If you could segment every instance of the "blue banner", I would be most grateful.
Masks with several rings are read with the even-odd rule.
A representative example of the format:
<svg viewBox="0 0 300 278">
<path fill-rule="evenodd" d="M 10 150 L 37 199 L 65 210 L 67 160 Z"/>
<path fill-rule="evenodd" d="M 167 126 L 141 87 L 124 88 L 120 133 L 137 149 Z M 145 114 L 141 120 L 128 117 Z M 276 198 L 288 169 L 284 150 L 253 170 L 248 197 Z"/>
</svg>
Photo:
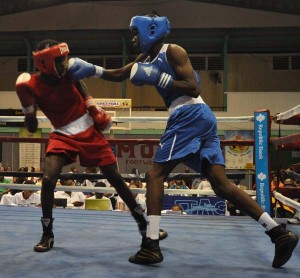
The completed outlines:
<svg viewBox="0 0 300 278">
<path fill-rule="evenodd" d="M 271 215 L 270 194 L 269 165 L 269 111 L 258 111 L 254 113 L 255 142 L 255 161 L 256 183 L 256 187 L 257 203 L 267 212 Z"/>
<path fill-rule="evenodd" d="M 165 210 L 169 209 L 174 205 L 181 205 L 184 210 L 187 214 L 206 215 L 225 215 L 226 209 L 226 205 L 224 199 L 217 197 L 203 197 L 183 196 L 165 195 L 164 200 L 163 209 Z"/>
</svg>

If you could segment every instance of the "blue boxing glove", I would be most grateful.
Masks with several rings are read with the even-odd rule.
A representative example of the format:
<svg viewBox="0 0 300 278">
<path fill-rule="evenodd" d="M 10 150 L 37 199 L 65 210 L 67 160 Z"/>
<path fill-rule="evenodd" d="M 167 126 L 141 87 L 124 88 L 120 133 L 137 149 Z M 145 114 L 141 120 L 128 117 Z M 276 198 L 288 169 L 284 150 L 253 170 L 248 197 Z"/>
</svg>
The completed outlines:
<svg viewBox="0 0 300 278">
<path fill-rule="evenodd" d="M 166 89 L 167 89 L 173 86 L 174 80 L 172 76 L 164 72 L 161 72 L 159 68 L 156 66 L 152 64 L 148 63 L 141 63 L 139 62 L 134 64 L 131 70 L 130 79 L 132 83 L 139 86 L 144 85 L 153 85 Z"/>
<path fill-rule="evenodd" d="M 68 73 L 70 77 L 74 80 L 79 80 L 87 77 L 91 77 L 100 78 L 104 72 L 104 68 L 99 66 L 94 65 L 83 60 L 79 58 L 70 58 L 68 62 Z"/>
</svg>

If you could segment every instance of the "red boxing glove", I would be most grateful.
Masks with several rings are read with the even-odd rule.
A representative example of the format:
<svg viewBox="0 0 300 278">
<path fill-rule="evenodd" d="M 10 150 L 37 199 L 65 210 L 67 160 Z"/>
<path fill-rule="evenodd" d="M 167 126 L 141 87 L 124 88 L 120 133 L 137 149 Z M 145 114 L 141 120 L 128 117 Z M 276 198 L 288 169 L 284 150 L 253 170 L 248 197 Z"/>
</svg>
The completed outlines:
<svg viewBox="0 0 300 278">
<path fill-rule="evenodd" d="M 24 114 L 25 118 L 25 125 L 28 131 L 32 133 L 36 132 L 36 131 L 38 127 L 38 122 L 36 116 L 36 107 L 34 95 L 34 87 L 35 85 L 34 80 L 31 79 L 31 75 L 28 73 L 22 73 L 18 78 L 16 82 L 16 91 L 22 106 L 22 110 Z"/>
<path fill-rule="evenodd" d="M 90 96 L 85 99 L 85 101 L 86 105 L 89 112 L 89 114 L 93 119 L 95 123 L 95 126 L 101 131 L 106 131 L 110 129 L 111 125 L 111 118 L 109 114 L 107 114 L 105 110 L 104 110 L 100 107 L 96 107 L 93 102 L 93 98 Z"/>
</svg>

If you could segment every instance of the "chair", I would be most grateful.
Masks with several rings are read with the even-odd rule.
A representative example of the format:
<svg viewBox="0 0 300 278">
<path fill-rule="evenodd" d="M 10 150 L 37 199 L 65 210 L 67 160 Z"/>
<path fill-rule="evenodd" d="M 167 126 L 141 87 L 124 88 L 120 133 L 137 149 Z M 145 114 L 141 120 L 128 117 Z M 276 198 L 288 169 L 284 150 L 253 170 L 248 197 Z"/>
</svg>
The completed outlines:
<svg viewBox="0 0 300 278">
<path fill-rule="evenodd" d="M 54 198 L 54 205 L 57 207 L 61 207 L 66 208 L 67 206 L 67 199 L 63 198 Z"/>
<path fill-rule="evenodd" d="M 110 210 L 111 203 L 110 199 L 85 199 L 85 209 L 90 210 Z"/>
</svg>

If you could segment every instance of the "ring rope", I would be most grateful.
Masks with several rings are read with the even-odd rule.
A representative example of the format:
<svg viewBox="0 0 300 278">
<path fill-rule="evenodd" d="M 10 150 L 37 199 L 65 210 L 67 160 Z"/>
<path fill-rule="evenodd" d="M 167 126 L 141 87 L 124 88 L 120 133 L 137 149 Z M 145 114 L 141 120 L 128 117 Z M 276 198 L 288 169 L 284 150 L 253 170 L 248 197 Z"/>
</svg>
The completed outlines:
<svg viewBox="0 0 300 278">
<path fill-rule="evenodd" d="M 82 180 L 86 179 L 90 180 L 101 179 L 105 179 L 105 176 L 103 174 L 85 173 L 61 173 L 58 178 L 67 179 Z M 17 172 L 11 171 L 7 172 L 2 170 L 1 175 L 5 176 L 14 177 L 43 177 L 44 173 L 42 172 Z M 195 178 L 199 178 L 204 177 L 199 173 L 172 173 L 167 177 L 166 181 L 177 180 L 175 179 Z M 138 174 L 140 175 L 132 174 L 121 174 L 122 178 L 126 181 L 130 181 L 134 179 L 137 179 L 141 181 L 145 181 L 146 180 L 145 175 L 147 174 L 143 173 Z M 246 174 L 244 173 L 237 172 L 235 173 L 229 173 L 225 174 L 227 175 L 229 179 L 245 179 Z M 1 188 L 2 186 L 4 184 L 1 184 Z"/>
<path fill-rule="evenodd" d="M 115 123 L 122 123 L 139 122 L 143 123 L 148 122 L 165 122 L 167 121 L 169 117 L 112 117 L 112 121 Z M 254 116 L 242 116 L 240 117 L 216 117 L 218 122 L 226 123 L 231 122 L 254 122 Z M 24 120 L 24 116 L 0 116 L 0 122 L 23 122 Z M 48 118 L 44 116 L 37 116 L 38 121 L 41 122 L 49 122 Z"/>
<path fill-rule="evenodd" d="M 279 148 L 283 150 L 291 150 L 300 149 L 300 132 L 299 134 L 295 134 L 282 137 L 272 138 L 270 138 L 270 142 L 274 145 L 275 148 Z"/>
<path fill-rule="evenodd" d="M 293 200 L 285 196 L 278 192 L 274 191 L 273 190 L 274 197 L 283 204 L 291 207 L 297 210 L 298 211 L 300 211 L 300 203 Z"/>
<path fill-rule="evenodd" d="M 300 125 L 300 105 L 297 105 L 297 106 L 289 110 L 278 114 L 273 117 L 273 119 L 275 123 L 295 125 Z"/>
<path fill-rule="evenodd" d="M 55 191 L 60 191 L 83 192 L 89 192 L 106 193 L 113 194 L 117 193 L 114 187 L 95 187 L 75 186 L 56 186 Z M 191 194 L 206 196 L 215 196 L 214 190 L 209 190 L 187 189 L 164 189 L 164 194 L 181 195 L 193 195 Z M 36 191 L 41 190 L 41 185 L 23 184 L 15 184 L 1 184 L 1 188 L 11 189 L 26 190 L 31 190 Z M 130 189 L 133 193 L 146 194 L 146 188 L 134 188 Z M 256 191 L 250 190 L 246 190 L 244 191 L 250 195 L 256 195 Z"/>
<path fill-rule="evenodd" d="M 158 145 L 159 141 L 159 139 L 107 139 L 108 142 L 113 145 L 122 144 L 126 143 L 127 144 L 139 144 L 154 145 Z M 32 143 L 47 143 L 49 139 L 48 137 L 46 138 L 25 138 L 9 136 L 0 136 L 0 142 L 21 143 L 19 142 Z M 243 146 L 253 146 L 254 144 L 254 140 L 220 140 L 221 145 L 224 146 L 230 146 L 234 145 Z"/>
</svg>

